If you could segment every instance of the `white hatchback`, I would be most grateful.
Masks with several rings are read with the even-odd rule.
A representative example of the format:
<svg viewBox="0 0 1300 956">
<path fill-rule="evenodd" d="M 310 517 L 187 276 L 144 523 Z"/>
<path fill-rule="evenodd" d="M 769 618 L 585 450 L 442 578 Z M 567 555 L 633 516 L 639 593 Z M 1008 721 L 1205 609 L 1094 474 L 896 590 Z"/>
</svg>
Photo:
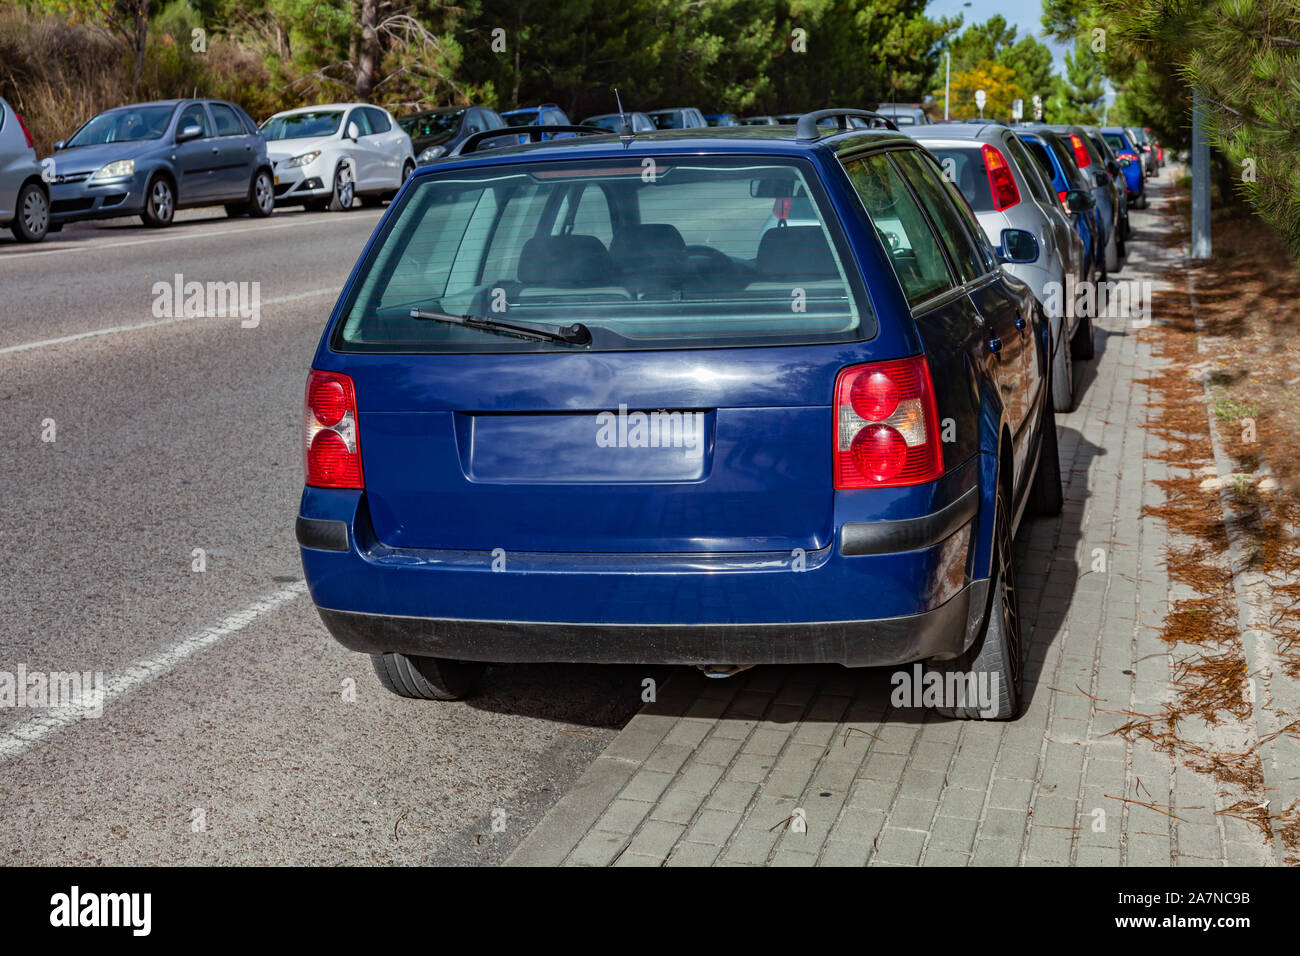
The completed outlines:
<svg viewBox="0 0 1300 956">
<path fill-rule="evenodd" d="M 365 104 L 351 103 L 306 107 L 280 112 L 263 122 L 260 129 L 267 142 L 268 154 L 273 164 L 276 205 L 302 205 L 308 209 L 347 210 L 358 196 L 364 204 L 377 204 L 393 196 L 416 166 L 410 138 L 385 109 Z"/>
</svg>

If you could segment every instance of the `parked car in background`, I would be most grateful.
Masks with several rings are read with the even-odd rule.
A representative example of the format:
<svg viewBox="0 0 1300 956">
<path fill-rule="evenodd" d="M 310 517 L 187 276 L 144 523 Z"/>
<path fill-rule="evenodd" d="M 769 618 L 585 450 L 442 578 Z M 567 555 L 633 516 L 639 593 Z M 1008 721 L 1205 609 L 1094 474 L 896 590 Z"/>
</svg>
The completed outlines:
<svg viewBox="0 0 1300 956">
<path fill-rule="evenodd" d="M 1083 320 L 1072 309 L 1064 308 L 1067 277 L 1081 283 L 1086 277 L 1083 244 L 1050 185 L 1015 133 L 1005 125 L 942 123 L 908 127 L 904 132 L 927 148 L 939 161 L 946 179 L 955 184 L 971 207 L 990 244 L 1005 253 L 1004 235 L 1020 230 L 1032 235 L 1038 244 L 1032 259 L 1026 253 L 1003 267 L 1030 286 L 1049 321 L 1051 336 L 1052 397 L 1057 411 L 1069 411 L 1075 406 L 1071 341 Z"/>
<path fill-rule="evenodd" d="M 1102 229 L 1102 247 L 1103 263 L 1100 277 L 1105 282 L 1110 272 L 1119 270 L 1122 251 L 1120 247 L 1120 210 L 1126 207 L 1125 194 L 1113 181 L 1100 154 L 1090 141 L 1084 128 L 1077 125 L 1055 125 L 1048 127 L 1059 135 L 1070 156 L 1092 188 Z"/>
<path fill-rule="evenodd" d="M 1127 131 L 1132 139 L 1141 149 L 1144 174 L 1149 177 L 1155 175 L 1158 170 L 1159 159 L 1153 148 L 1149 134 L 1144 128 L 1126 127 Z"/>
<path fill-rule="evenodd" d="M 1094 278 L 1103 281 L 1108 277 L 1107 249 L 1111 242 L 1114 213 L 1108 179 L 1103 170 L 1091 170 L 1092 160 L 1081 135 L 1077 134 L 1078 148 L 1064 127 L 1054 127 L 1038 124 L 1022 124 L 1016 127 L 1017 133 L 1037 136 L 1041 144 L 1045 145 L 1054 162 L 1058 163 L 1063 177 L 1053 176 L 1053 183 L 1064 205 L 1066 191 L 1078 188 L 1085 189 L 1093 195 L 1094 205 L 1085 215 L 1089 231 L 1090 257 L 1094 265 Z M 1107 182 L 1099 181 L 1094 173 L 1099 173 Z"/>
<path fill-rule="evenodd" d="M 715 127 L 723 127 L 740 125 L 738 118 L 734 114 L 728 113 L 718 113 L 714 114 L 706 114 L 705 119 L 708 126 Z"/>
<path fill-rule="evenodd" d="M 8 227 L 17 240 L 23 242 L 38 242 L 44 239 L 49 227 L 49 211 L 50 205 L 48 188 L 42 178 L 42 169 L 37 160 L 32 137 L 21 117 L 6 100 L 0 97 L 0 227 Z"/>
<path fill-rule="evenodd" d="M 274 210 L 272 167 L 266 142 L 251 119 L 236 105 L 220 100 L 181 99 L 140 103 L 108 110 L 91 118 L 64 141 L 56 142 L 49 179 L 51 225 L 56 228 L 73 221 L 140 215 L 147 226 L 169 226 L 177 209 L 222 204 L 229 215 L 269 216 Z"/>
<path fill-rule="evenodd" d="M 447 699 L 471 694 L 487 663 L 543 661 L 698 665 L 719 674 L 756 664 L 927 665 L 984 690 L 940 706 L 951 716 L 1009 719 L 1021 712 L 1028 632 L 1019 611 L 1011 541 L 1024 514 L 1058 514 L 1063 500 L 1047 368 L 1047 327 L 1030 287 L 1004 270 L 964 200 L 928 153 L 896 131 L 821 130 L 816 113 L 762 135 L 735 129 L 542 143 L 503 152 L 470 153 L 418 170 L 365 249 L 327 323 L 307 379 L 303 441 L 306 477 L 296 528 L 308 589 L 328 630 L 345 647 L 370 654 L 381 683 L 406 698 Z M 812 224 L 761 230 L 774 205 L 803 190 Z M 1006 240 L 1013 251 L 1035 241 L 1024 232 Z M 643 177 L 647 159 L 667 174 Z"/>
<path fill-rule="evenodd" d="M 1100 155 L 1103 165 L 1111 179 L 1114 203 L 1118 211 L 1119 222 L 1117 251 L 1121 261 L 1126 254 L 1125 244 L 1130 233 L 1127 196 L 1127 182 L 1124 172 L 1124 167 L 1111 147 L 1106 141 L 1099 128 L 1085 125 L 1083 128 L 1095 153 Z"/>
<path fill-rule="evenodd" d="M 573 125 L 566 112 L 555 103 L 545 103 L 535 107 L 525 107 L 502 112 L 500 116 L 508 126 L 515 127 L 538 126 L 568 126 Z M 546 133 L 541 136 L 543 140 L 571 138 L 578 134 L 570 132 L 559 132 L 554 134 Z"/>
<path fill-rule="evenodd" d="M 700 110 L 693 108 L 673 108 L 647 111 L 647 114 L 658 130 L 680 129 L 707 128 L 708 124 Z"/>
<path fill-rule="evenodd" d="M 879 114 L 890 117 L 899 126 L 918 126 L 930 124 L 931 121 L 921 105 L 913 103 L 881 103 L 875 110 Z"/>
<path fill-rule="evenodd" d="M 1145 190 L 1145 177 L 1141 151 L 1131 138 L 1131 134 L 1121 127 L 1106 127 L 1101 130 L 1102 137 L 1111 148 L 1122 169 L 1126 185 L 1126 195 L 1128 203 L 1137 208 L 1146 208 L 1149 202 Z"/>
<path fill-rule="evenodd" d="M 621 131 L 623 114 L 611 113 L 589 117 L 583 120 L 580 125 L 591 126 L 617 133 Z M 653 132 L 656 128 L 653 122 L 644 112 L 630 111 L 625 114 L 629 121 L 634 133 Z"/>
<path fill-rule="evenodd" d="M 1085 255 L 1085 274 L 1090 284 L 1097 280 L 1102 261 L 1099 239 L 1101 231 L 1095 197 L 1089 183 L 1075 164 L 1068 150 L 1058 135 L 1048 129 L 1026 130 L 1017 128 L 1016 133 L 1039 168 L 1045 181 L 1050 182 L 1082 241 Z M 1082 320 L 1071 342 L 1072 356 L 1081 359 L 1091 359 L 1094 354 L 1094 337 L 1092 321 L 1096 298 L 1092 309 L 1077 309 Z"/>
<path fill-rule="evenodd" d="M 294 109 L 274 114 L 260 126 L 274 167 L 276 204 L 301 205 L 310 210 L 347 211 L 358 196 L 365 204 L 376 204 L 394 195 L 416 166 L 410 136 L 385 109 L 361 103 L 340 103 Z"/>
<path fill-rule="evenodd" d="M 739 120 L 739 125 L 778 125 L 778 120 L 773 116 L 767 115 L 744 117 Z"/>
<path fill-rule="evenodd" d="M 507 122 L 491 108 L 470 105 L 437 108 L 399 117 L 397 123 L 410 137 L 417 164 L 423 165 L 449 154 L 456 146 L 471 135 L 489 129 L 507 129 Z M 520 138 L 503 136 L 500 141 L 492 140 L 490 146 L 516 145 Z"/>
</svg>

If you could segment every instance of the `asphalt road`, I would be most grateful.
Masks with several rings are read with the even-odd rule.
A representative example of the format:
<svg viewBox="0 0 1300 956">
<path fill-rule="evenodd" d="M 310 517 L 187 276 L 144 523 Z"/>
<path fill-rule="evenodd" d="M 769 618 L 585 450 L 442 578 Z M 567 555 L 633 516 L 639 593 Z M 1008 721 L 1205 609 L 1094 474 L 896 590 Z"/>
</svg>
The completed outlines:
<svg viewBox="0 0 1300 956">
<path fill-rule="evenodd" d="M 0 863 L 438 864 L 499 862 L 640 706 L 641 668 L 522 666 L 490 670 L 483 695 L 469 703 L 406 702 L 382 690 L 365 657 L 345 651 L 328 637 L 307 598 L 292 529 L 301 487 L 299 426 L 304 378 L 327 314 L 380 213 L 314 214 L 284 210 L 267 220 L 228 219 L 218 210 L 198 210 L 159 232 L 130 221 L 74 225 L 34 247 L 0 239 L 0 479 L 5 515 L 0 524 L 0 672 L 102 671 L 110 694 L 99 718 L 0 705 Z M 245 329 L 239 317 L 174 320 L 157 314 L 154 282 L 260 282 L 260 323 Z M 195 548 L 204 550 L 206 571 L 193 570 Z"/>
</svg>

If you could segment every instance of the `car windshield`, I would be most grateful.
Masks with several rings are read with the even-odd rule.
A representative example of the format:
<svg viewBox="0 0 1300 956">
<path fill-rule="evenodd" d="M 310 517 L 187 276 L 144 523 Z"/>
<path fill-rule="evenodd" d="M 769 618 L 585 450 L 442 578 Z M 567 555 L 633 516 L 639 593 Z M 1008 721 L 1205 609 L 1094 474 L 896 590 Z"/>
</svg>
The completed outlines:
<svg viewBox="0 0 1300 956">
<path fill-rule="evenodd" d="M 916 120 L 914 116 L 909 114 L 884 114 L 889 116 L 895 124 L 900 126 L 907 125 L 916 125 Z"/>
<path fill-rule="evenodd" d="M 327 110 L 302 112 L 273 116 L 259 127 L 265 139 L 269 141 L 320 137 L 332 135 L 338 130 L 342 117 L 342 111 Z"/>
<path fill-rule="evenodd" d="M 691 156 L 674 159 L 569 160 L 460 170 L 417 178 L 385 220 L 358 272 L 335 333 L 334 348 L 344 351 L 429 352 L 555 351 L 574 347 L 563 343 L 534 341 L 410 316 L 412 309 L 499 320 L 588 326 L 595 351 L 815 343 L 873 337 L 876 326 L 863 287 L 821 184 L 806 161 Z"/>
<path fill-rule="evenodd" d="M 78 130 L 65 144 L 67 148 L 123 142 L 159 139 L 166 133 L 175 106 L 142 106 L 110 110 L 94 117 Z"/>
<path fill-rule="evenodd" d="M 503 118 L 510 127 L 518 127 L 538 125 L 539 121 L 538 115 L 534 110 L 526 113 L 514 113 L 507 115 L 503 115 Z"/>
<path fill-rule="evenodd" d="M 413 139 L 447 139 L 455 132 L 465 111 L 461 109 L 422 114 L 400 118 L 397 124 Z"/>
<path fill-rule="evenodd" d="M 591 126 L 616 132 L 620 131 L 621 127 L 621 119 L 619 115 L 615 114 L 606 115 L 591 117 L 583 121 L 582 125 Z"/>
</svg>

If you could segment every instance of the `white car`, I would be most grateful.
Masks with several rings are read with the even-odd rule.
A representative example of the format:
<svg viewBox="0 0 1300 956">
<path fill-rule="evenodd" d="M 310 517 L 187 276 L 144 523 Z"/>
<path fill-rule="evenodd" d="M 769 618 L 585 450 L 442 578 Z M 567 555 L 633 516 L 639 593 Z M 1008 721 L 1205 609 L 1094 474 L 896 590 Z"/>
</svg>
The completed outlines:
<svg viewBox="0 0 1300 956">
<path fill-rule="evenodd" d="M 308 209 L 338 211 L 350 209 L 356 196 L 366 204 L 376 204 L 394 195 L 416 166 L 410 138 L 385 109 L 365 104 L 349 103 L 314 106 L 279 112 L 260 125 L 273 166 L 276 205 L 302 205 Z"/>
</svg>

